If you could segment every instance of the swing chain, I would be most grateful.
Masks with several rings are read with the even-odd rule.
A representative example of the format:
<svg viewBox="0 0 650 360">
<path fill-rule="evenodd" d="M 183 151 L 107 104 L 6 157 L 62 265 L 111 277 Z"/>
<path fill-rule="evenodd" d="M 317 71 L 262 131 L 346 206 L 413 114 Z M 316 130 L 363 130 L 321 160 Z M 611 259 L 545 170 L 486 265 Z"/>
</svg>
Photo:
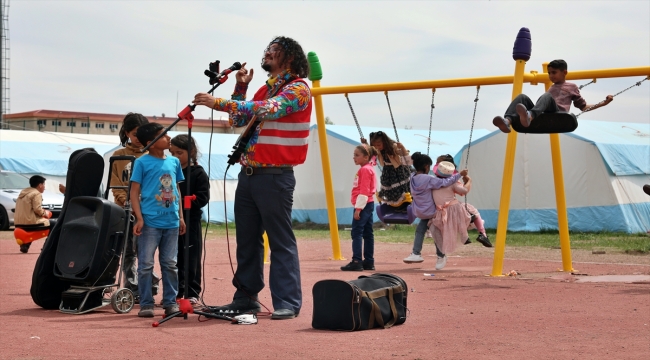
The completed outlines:
<svg viewBox="0 0 650 360">
<path fill-rule="evenodd" d="M 619 92 L 612 96 L 612 98 L 617 96 L 627 91 L 636 86 L 640 86 L 643 82 L 649 79 L 650 79 L 650 77 L 647 77 L 640 81 L 639 81 L 625 89 Z M 587 109 L 576 115 L 576 118 L 583 114 L 592 110 L 598 107 L 607 101 L 603 100 L 598 103 L 592 106 Z"/>
<path fill-rule="evenodd" d="M 392 123 L 395 133 L 395 138 L 396 142 L 399 142 L 398 134 L 397 131 L 393 115 L 387 91 L 384 91 L 388 106 L 391 118 Z"/>
<path fill-rule="evenodd" d="M 353 118 L 355 123 L 361 139 L 365 138 L 364 137 L 362 133 L 362 131 L 359 124 L 354 111 L 352 105 L 350 101 L 347 93 L 345 93 L 345 96 L 352 114 Z"/>
<path fill-rule="evenodd" d="M 434 99 L 436 90 L 435 87 L 432 91 L 432 99 L 431 104 L 430 119 L 429 128 L 427 148 L 427 155 L 429 155 L 430 145 L 431 141 L 432 123 L 433 110 L 435 109 Z"/>
<path fill-rule="evenodd" d="M 585 87 L 596 82 L 597 79 L 595 77 L 593 80 L 588 83 L 584 84 L 579 86 L 579 90 L 581 90 Z"/>
<path fill-rule="evenodd" d="M 468 164 L 471 145 L 472 140 L 473 130 L 475 122 L 475 119 L 479 97 L 480 86 L 477 86 L 477 90 L 476 97 L 474 100 L 475 104 L 474 108 L 472 121 L 471 125 L 469 141 L 467 150 L 466 163 L 465 168 L 467 168 Z"/>
<path fill-rule="evenodd" d="M 472 121 L 471 125 L 470 134 L 467 150 L 466 161 L 465 169 L 469 168 L 468 167 L 468 164 L 469 158 L 472 139 L 474 125 L 475 123 L 475 119 L 479 97 L 480 86 L 477 86 L 477 91 L 476 96 L 474 100 L 475 104 L 474 108 Z M 465 207 L 467 212 L 469 213 L 468 205 L 467 200 L 467 194 L 465 194 Z"/>
</svg>

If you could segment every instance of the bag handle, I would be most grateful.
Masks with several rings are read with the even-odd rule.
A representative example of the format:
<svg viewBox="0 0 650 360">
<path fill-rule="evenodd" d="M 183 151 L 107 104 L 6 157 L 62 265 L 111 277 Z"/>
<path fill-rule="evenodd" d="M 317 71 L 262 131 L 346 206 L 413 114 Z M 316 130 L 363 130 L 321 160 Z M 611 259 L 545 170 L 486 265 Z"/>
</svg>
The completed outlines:
<svg viewBox="0 0 650 360">
<path fill-rule="evenodd" d="M 388 288 L 384 288 L 368 292 L 369 291 L 364 291 L 362 296 L 367 298 L 371 301 L 372 305 L 372 309 L 370 313 L 369 324 L 369 328 L 374 328 L 375 321 L 382 327 L 386 329 L 392 327 L 397 320 L 397 312 L 393 297 L 394 293 L 394 287 L 390 287 Z M 390 306 L 393 317 L 388 323 L 384 324 L 379 307 L 374 300 L 375 299 L 384 296 L 388 296 Z M 400 285 L 398 291 L 401 291 L 401 287 Z"/>
</svg>

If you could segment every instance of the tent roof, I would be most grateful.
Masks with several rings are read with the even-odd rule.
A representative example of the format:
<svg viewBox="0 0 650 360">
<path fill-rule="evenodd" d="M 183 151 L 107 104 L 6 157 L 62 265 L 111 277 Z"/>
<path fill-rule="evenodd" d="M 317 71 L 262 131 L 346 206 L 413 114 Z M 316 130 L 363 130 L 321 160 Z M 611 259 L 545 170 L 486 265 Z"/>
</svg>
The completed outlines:
<svg viewBox="0 0 650 360">
<path fill-rule="evenodd" d="M 55 176 L 65 176 L 67 171 L 69 158 L 72 152 L 84 148 L 91 147 L 101 154 L 113 147 L 117 142 L 117 136 L 64 133 L 58 133 L 30 131 L 0 130 L 0 165 L 2 169 L 23 173 L 38 173 Z"/>
<path fill-rule="evenodd" d="M 4 141 L 27 142 L 54 143 L 60 144 L 64 143 L 81 144 L 102 144 L 115 145 L 120 143 L 117 134 L 112 135 L 89 134 L 39 131 L 19 130 L 0 130 L 0 140 Z"/>
<path fill-rule="evenodd" d="M 446 131 L 442 131 L 432 130 L 429 155 L 433 158 L 443 154 L 455 154 L 460 151 L 462 147 L 468 143 L 470 130 Z M 427 153 L 428 138 L 428 130 L 412 129 L 398 129 L 399 141 L 412 153 L 419 151 L 423 153 Z M 355 126 L 329 125 L 326 127 L 327 135 L 340 139 L 349 143 L 355 145 L 360 143 L 358 130 Z M 371 132 L 383 131 L 391 138 L 395 141 L 395 130 L 391 128 L 369 127 L 361 127 L 363 134 L 367 138 Z M 485 129 L 474 129 L 473 134 L 473 144 L 475 140 L 487 135 L 491 132 Z M 317 125 L 312 125 L 311 130 L 317 129 Z"/>
<path fill-rule="evenodd" d="M 212 134 L 212 141 L 210 141 L 210 133 L 200 132 L 196 132 L 191 134 L 197 143 L 199 154 L 198 162 L 204 168 L 210 179 L 217 180 L 223 180 L 227 166 L 228 156 L 233 150 L 232 148 L 235 144 L 240 134 L 230 134 L 216 133 Z M 226 180 L 236 180 L 241 166 L 237 163 L 228 170 Z M 121 144 L 107 149 L 103 153 L 106 163 L 114 151 L 121 148 Z M 181 134 L 188 134 L 185 132 L 169 131 L 168 133 L 172 138 Z"/>
<path fill-rule="evenodd" d="M 597 148 L 610 172 L 616 175 L 637 175 L 650 174 L 650 123 L 611 122 L 588 120 L 579 120 L 579 127 L 572 133 L 565 133 L 564 135 L 594 144 Z M 475 136 L 472 144 L 474 145 L 502 133 L 497 130 L 482 137 Z M 455 156 L 456 162 L 466 147 L 466 144 Z M 521 134 L 528 136 L 545 136 L 532 134 Z"/>
<path fill-rule="evenodd" d="M 595 144 L 609 169 L 614 175 L 631 175 L 650 174 L 650 123 L 605 122 L 601 121 L 580 120 L 578 128 L 574 132 L 566 135 Z"/>
</svg>

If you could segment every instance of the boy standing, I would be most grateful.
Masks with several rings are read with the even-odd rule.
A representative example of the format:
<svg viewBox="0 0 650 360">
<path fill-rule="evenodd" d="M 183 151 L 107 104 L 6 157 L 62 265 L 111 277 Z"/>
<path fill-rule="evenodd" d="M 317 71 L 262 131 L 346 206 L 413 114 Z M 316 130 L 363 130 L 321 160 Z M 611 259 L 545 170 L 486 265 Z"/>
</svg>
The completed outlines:
<svg viewBox="0 0 650 360">
<path fill-rule="evenodd" d="M 42 194 L 45 189 L 45 183 L 46 179 L 42 176 L 38 175 L 34 175 L 29 180 L 30 187 L 23 189 L 16 200 L 14 220 L 14 225 L 41 225 L 45 228 L 50 226 L 50 222 L 48 219 L 52 216 L 51 212 L 42 208 Z M 27 253 L 32 243 L 20 244 L 20 252 Z"/>
<path fill-rule="evenodd" d="M 178 249 L 178 235 L 185 234 L 185 226 L 179 196 L 178 182 L 183 181 L 184 177 L 179 160 L 174 157 L 165 155 L 164 151 L 170 147 L 170 137 L 165 135 L 152 144 L 148 154 L 142 156 L 135 161 L 131 177 L 131 200 L 136 222 L 132 232 L 138 236 L 138 280 L 140 295 L 140 306 L 139 317 L 154 317 L 154 301 L 152 293 L 152 275 L 155 252 L 158 248 L 163 284 L 163 306 L 166 315 L 179 311 L 176 299 L 178 288 L 178 275 L 176 266 Z M 136 135 L 141 144 L 145 146 L 164 130 L 161 124 L 149 123 L 139 127 Z"/>
<path fill-rule="evenodd" d="M 547 68 L 549 79 L 554 84 L 534 104 L 530 98 L 524 94 L 520 94 L 512 101 L 503 117 L 497 115 L 493 120 L 493 124 L 499 128 L 502 132 L 507 133 L 511 131 L 510 127 L 513 121 L 520 121 L 523 127 L 529 127 L 531 123 L 535 118 L 543 113 L 569 112 L 572 101 L 574 106 L 582 111 L 591 111 L 608 104 L 613 100 L 613 96 L 609 94 L 604 102 L 594 105 L 588 105 L 585 100 L 581 95 L 578 86 L 573 83 L 565 81 L 567 73 L 567 63 L 563 60 L 554 60 L 548 64 Z"/>
</svg>

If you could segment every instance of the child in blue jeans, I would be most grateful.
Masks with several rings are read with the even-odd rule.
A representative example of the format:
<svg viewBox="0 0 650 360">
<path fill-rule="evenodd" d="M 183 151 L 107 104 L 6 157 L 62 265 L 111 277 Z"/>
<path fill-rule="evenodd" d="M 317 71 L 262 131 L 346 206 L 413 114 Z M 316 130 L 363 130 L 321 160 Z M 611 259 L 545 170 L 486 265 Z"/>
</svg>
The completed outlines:
<svg viewBox="0 0 650 360">
<path fill-rule="evenodd" d="M 436 209 L 432 194 L 432 190 L 452 185 L 458 181 L 461 176 L 467 175 L 467 169 L 447 178 L 439 178 L 428 174 L 433 164 L 432 159 L 427 155 L 417 152 L 411 155 L 416 172 L 411 176 L 410 183 L 413 210 L 415 215 L 420 221 L 416 229 L 412 253 L 402 261 L 406 263 L 419 263 L 425 261 L 421 255 L 421 251 L 425 234 L 428 228 L 428 222 L 434 216 Z M 445 257 L 436 246 L 436 252 L 439 258 Z"/>
<path fill-rule="evenodd" d="M 376 177 L 373 165 L 369 160 L 376 154 L 376 150 L 368 144 L 363 143 L 355 148 L 353 155 L 353 159 L 356 165 L 361 166 L 355 177 L 351 194 L 351 201 L 354 206 L 354 212 L 351 232 L 353 256 L 352 261 L 348 264 L 341 267 L 341 271 L 352 271 L 375 270 L 374 263 L 374 248 L 373 217 L 374 207 L 373 196 L 376 191 Z"/>
<path fill-rule="evenodd" d="M 178 236 L 185 233 L 185 228 L 179 194 L 178 182 L 183 181 L 184 177 L 179 160 L 174 157 L 165 155 L 164 151 L 170 148 L 170 137 L 165 135 L 152 144 L 148 154 L 142 156 L 135 161 L 131 177 L 131 202 L 136 220 L 133 230 L 134 235 L 138 236 L 138 281 L 140 293 L 140 306 L 139 317 L 154 317 L 154 301 L 152 293 L 152 276 L 155 252 L 158 248 L 163 284 L 163 306 L 166 315 L 179 311 L 176 299 L 178 288 L 177 260 L 178 246 Z M 139 127 L 136 135 L 141 144 L 145 146 L 164 130 L 161 124 L 149 123 Z"/>
</svg>

